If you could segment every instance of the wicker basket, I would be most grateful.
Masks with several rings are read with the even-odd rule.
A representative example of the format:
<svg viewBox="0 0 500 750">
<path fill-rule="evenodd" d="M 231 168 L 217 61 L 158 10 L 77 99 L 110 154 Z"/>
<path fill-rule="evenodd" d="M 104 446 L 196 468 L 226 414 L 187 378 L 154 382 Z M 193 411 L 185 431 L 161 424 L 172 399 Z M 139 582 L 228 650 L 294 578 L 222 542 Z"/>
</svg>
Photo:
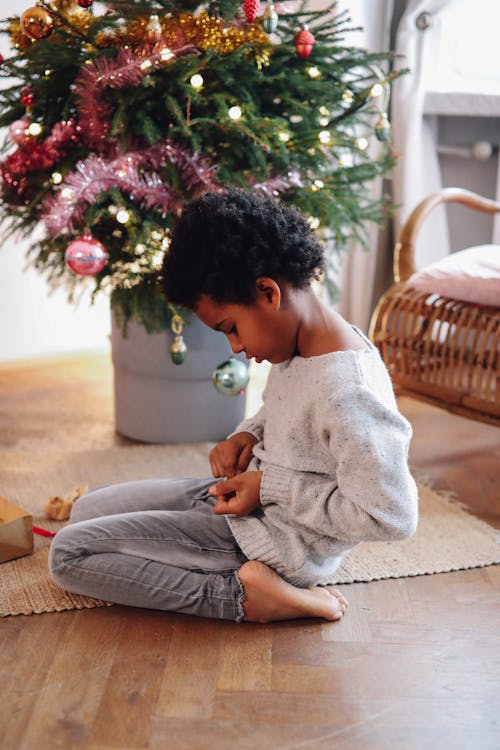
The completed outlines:
<svg viewBox="0 0 500 750">
<path fill-rule="evenodd" d="M 489 307 L 418 291 L 405 282 L 415 270 L 414 254 L 415 240 L 420 226 L 433 208 L 444 202 L 457 202 L 482 211 L 500 212 L 499 204 L 464 190 L 448 188 L 430 196 L 417 206 L 403 228 L 395 250 L 394 267 L 395 284 L 380 299 L 370 324 L 370 337 L 379 348 L 398 392 L 407 393 L 459 414 L 500 426 L 500 384 L 498 375 L 500 352 L 500 307 Z"/>
</svg>

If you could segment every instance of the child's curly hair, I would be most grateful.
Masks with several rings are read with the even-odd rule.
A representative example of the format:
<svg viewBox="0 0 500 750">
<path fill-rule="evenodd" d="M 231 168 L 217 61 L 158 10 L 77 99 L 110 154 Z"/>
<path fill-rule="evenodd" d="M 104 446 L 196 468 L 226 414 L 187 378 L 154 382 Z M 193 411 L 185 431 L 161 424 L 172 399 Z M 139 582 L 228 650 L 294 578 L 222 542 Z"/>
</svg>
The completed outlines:
<svg viewBox="0 0 500 750">
<path fill-rule="evenodd" d="M 256 297 L 255 281 L 258 277 L 265 276 L 290 283 L 295 288 L 306 288 L 313 277 L 317 279 L 324 267 L 324 248 L 304 215 L 294 208 L 284 205 L 261 193 L 231 187 L 223 192 L 208 193 L 188 204 L 174 227 L 171 243 L 163 262 L 163 284 L 165 295 L 170 302 L 194 310 L 201 295 L 207 295 L 219 304 L 251 304 Z"/>
</svg>

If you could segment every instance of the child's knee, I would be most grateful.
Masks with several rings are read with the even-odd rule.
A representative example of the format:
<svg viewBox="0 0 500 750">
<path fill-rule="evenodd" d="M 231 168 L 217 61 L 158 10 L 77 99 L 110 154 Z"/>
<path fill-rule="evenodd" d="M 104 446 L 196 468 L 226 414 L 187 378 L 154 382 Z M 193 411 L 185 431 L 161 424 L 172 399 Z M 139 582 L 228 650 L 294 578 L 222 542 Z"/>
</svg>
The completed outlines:
<svg viewBox="0 0 500 750">
<path fill-rule="evenodd" d="M 71 560 L 77 556 L 77 551 L 81 542 L 79 530 L 76 525 L 68 525 L 59 531 L 54 538 L 50 548 L 48 561 L 49 573 L 52 579 L 62 587 L 66 588 L 72 572 L 77 569 L 71 564 Z"/>
</svg>

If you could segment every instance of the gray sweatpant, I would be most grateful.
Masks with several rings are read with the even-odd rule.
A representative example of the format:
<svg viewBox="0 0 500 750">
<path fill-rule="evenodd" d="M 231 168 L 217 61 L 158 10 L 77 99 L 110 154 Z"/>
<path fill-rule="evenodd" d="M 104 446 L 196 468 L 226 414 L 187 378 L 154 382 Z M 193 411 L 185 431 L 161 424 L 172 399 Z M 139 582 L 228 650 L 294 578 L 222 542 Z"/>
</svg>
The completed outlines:
<svg viewBox="0 0 500 750">
<path fill-rule="evenodd" d="M 211 511 L 216 500 L 207 494 L 208 487 L 218 480 L 212 479 L 156 479 L 135 481 L 98 488 L 81 497 L 74 505 L 70 523 L 58 532 L 53 540 L 49 560 L 50 573 L 55 582 L 69 591 L 119 604 L 239 621 L 243 619 L 243 590 L 236 572 L 247 559 L 238 546 L 224 516 L 216 515 Z"/>
</svg>

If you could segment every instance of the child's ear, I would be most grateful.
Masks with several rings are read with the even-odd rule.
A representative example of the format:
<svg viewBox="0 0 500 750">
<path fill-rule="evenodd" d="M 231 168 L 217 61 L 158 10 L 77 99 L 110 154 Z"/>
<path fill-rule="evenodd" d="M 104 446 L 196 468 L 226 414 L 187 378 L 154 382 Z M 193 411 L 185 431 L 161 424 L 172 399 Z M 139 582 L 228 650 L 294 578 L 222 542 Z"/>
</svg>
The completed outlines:
<svg viewBox="0 0 500 750">
<path fill-rule="evenodd" d="M 255 282 L 258 295 L 262 299 L 270 303 L 275 310 L 280 309 L 281 299 L 281 290 L 279 284 L 269 277 L 258 277 Z"/>
</svg>

